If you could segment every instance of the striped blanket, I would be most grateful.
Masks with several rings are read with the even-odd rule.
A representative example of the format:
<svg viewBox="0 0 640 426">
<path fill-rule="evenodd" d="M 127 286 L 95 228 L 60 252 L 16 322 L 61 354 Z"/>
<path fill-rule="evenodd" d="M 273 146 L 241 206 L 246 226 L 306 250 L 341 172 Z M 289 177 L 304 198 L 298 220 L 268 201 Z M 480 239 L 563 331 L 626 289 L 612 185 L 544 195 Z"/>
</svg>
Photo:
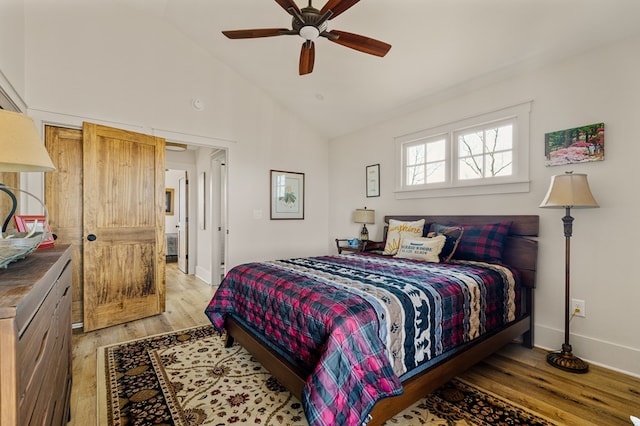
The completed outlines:
<svg viewBox="0 0 640 426">
<path fill-rule="evenodd" d="M 515 278 L 511 270 L 503 266 L 467 261 L 439 264 L 360 253 L 346 255 L 302 258 L 246 264 L 235 267 L 228 273 L 206 309 L 206 313 L 215 327 L 222 332 L 226 315 L 233 314 L 250 324 L 276 346 L 290 353 L 311 372 L 303 392 L 303 406 L 310 425 L 361 425 L 377 400 L 402 393 L 399 377 L 435 357 L 515 319 L 517 315 Z"/>
</svg>

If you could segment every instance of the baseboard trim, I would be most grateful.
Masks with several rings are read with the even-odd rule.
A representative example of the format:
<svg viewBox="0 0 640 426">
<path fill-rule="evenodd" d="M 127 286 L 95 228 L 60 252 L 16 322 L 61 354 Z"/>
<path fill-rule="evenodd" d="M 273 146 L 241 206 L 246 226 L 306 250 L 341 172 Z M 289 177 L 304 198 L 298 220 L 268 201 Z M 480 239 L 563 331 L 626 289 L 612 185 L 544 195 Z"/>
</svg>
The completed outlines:
<svg viewBox="0 0 640 426">
<path fill-rule="evenodd" d="M 200 279 L 209 285 L 211 285 L 211 271 L 203 268 L 199 266 L 196 266 L 195 275 Z"/>
<path fill-rule="evenodd" d="M 574 354 L 591 364 L 596 365 L 635 377 L 640 378 L 640 364 L 637 363 L 640 358 L 640 349 L 633 348 L 607 341 L 577 334 L 570 334 L 570 341 Z M 547 350 L 559 350 L 564 339 L 564 331 L 541 325 L 535 325 L 535 346 Z"/>
</svg>

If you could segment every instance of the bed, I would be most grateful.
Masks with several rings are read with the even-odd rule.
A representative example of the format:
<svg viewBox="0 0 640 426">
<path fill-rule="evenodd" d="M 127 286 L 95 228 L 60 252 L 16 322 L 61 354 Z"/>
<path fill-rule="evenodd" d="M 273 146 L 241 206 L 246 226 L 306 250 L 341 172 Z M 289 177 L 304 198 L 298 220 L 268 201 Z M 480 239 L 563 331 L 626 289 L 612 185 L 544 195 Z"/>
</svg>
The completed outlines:
<svg viewBox="0 0 640 426">
<path fill-rule="evenodd" d="M 236 341 L 244 347 L 287 388 L 303 402 L 308 421 L 311 425 L 354 424 L 379 425 L 508 343 L 518 338 L 526 347 L 533 347 L 533 291 L 535 284 L 539 219 L 536 215 L 386 216 L 385 243 L 366 242 L 362 253 L 289 259 L 240 265 L 230 270 L 207 307 L 206 313 L 219 332 L 226 331 L 228 346 Z M 396 248 L 395 256 L 384 252 Z M 390 244 L 397 239 L 397 248 Z"/>
</svg>

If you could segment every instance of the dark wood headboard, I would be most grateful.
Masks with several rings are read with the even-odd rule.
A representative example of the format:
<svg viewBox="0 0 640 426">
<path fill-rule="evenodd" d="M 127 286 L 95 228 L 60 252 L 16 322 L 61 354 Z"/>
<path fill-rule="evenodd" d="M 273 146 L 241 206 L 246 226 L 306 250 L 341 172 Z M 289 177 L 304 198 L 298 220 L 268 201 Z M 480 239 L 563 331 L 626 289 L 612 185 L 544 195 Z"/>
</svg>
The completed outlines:
<svg viewBox="0 0 640 426">
<path fill-rule="evenodd" d="M 388 224 L 390 219 L 406 221 L 413 221 L 424 219 L 426 229 L 431 223 L 450 224 L 459 224 L 478 225 L 494 223 L 505 221 L 511 221 L 512 223 L 503 253 L 503 263 L 517 269 L 520 275 L 521 284 L 534 289 L 537 264 L 537 256 L 538 248 L 537 241 L 531 238 L 538 236 L 539 228 L 539 215 L 533 215 L 447 215 L 437 216 L 401 215 L 390 215 L 385 217 L 385 223 Z"/>
</svg>

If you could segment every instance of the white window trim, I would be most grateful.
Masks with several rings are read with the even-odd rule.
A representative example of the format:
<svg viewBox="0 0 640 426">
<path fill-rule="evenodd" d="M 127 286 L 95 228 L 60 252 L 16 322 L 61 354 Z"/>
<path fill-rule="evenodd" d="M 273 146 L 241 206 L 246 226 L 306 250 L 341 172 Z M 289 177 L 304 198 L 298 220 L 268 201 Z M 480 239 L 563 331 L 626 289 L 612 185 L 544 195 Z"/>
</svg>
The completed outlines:
<svg viewBox="0 0 640 426">
<path fill-rule="evenodd" d="M 529 192 L 530 188 L 529 171 L 529 153 L 530 115 L 532 100 L 506 107 L 490 112 L 465 118 L 413 133 L 394 138 L 396 171 L 395 176 L 395 199 L 407 199 L 499 194 Z M 513 175 L 506 177 L 492 177 L 488 183 L 486 179 L 459 181 L 452 182 L 448 177 L 446 182 L 437 184 L 429 184 L 410 188 L 403 185 L 405 169 L 404 164 L 404 145 L 422 139 L 426 139 L 439 135 L 446 134 L 450 149 L 447 155 L 447 169 L 451 170 L 455 148 L 453 138 L 453 133 L 464 129 L 515 117 L 516 142 L 513 148 L 514 163 L 513 170 Z"/>
</svg>

